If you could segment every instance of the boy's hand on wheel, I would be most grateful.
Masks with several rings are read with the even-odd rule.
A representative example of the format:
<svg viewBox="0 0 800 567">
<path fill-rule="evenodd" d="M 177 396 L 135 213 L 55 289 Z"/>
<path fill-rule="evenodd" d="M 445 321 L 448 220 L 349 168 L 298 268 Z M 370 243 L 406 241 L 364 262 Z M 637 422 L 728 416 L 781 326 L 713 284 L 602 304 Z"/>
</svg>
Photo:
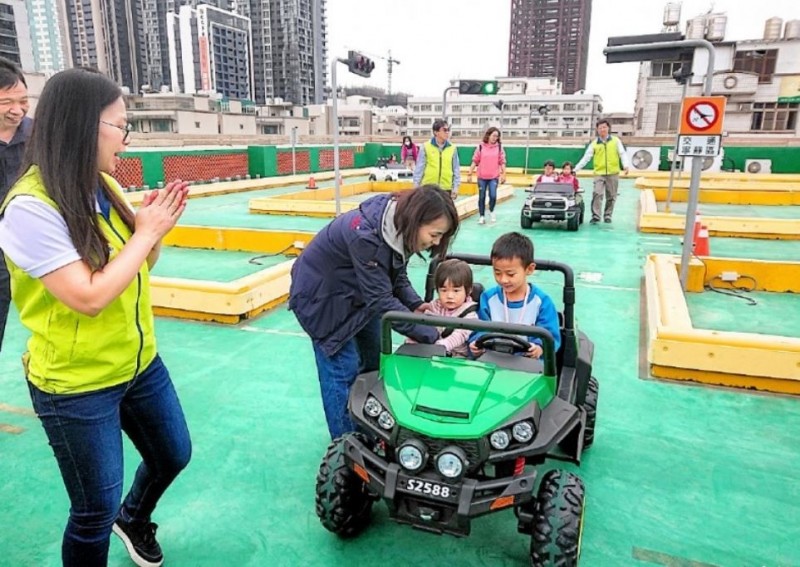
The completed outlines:
<svg viewBox="0 0 800 567">
<path fill-rule="evenodd" d="M 484 353 L 484 349 L 478 348 L 475 344 L 474 342 L 469 344 L 469 348 L 471 353 L 476 357 L 481 355 Z"/>
<path fill-rule="evenodd" d="M 542 347 L 536 344 L 532 344 L 530 349 L 526 352 L 525 356 L 538 359 L 543 355 L 543 351 Z"/>
</svg>

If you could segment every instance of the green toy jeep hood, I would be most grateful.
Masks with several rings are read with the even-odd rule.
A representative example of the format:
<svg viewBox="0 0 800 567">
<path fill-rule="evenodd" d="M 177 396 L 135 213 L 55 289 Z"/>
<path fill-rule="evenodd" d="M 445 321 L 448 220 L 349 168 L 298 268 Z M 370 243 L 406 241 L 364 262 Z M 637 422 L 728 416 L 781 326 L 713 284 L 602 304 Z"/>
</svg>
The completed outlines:
<svg viewBox="0 0 800 567">
<path fill-rule="evenodd" d="M 381 374 L 390 408 L 398 424 L 428 436 L 440 438 L 471 439 L 487 435 L 503 424 L 522 408 L 534 401 L 543 409 L 552 399 L 555 392 L 555 377 L 503 368 L 491 363 L 438 356 L 425 358 L 394 354 L 383 354 L 381 362 Z"/>
</svg>

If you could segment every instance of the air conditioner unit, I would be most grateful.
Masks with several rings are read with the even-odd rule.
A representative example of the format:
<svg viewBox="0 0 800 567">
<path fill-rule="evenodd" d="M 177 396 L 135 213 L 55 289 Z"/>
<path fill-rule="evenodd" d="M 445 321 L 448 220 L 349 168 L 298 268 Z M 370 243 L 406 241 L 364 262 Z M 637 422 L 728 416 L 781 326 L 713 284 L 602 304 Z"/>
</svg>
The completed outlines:
<svg viewBox="0 0 800 567">
<path fill-rule="evenodd" d="M 768 159 L 745 159 L 745 172 L 752 174 L 771 174 L 771 169 L 772 161 Z"/>
<path fill-rule="evenodd" d="M 654 171 L 658 170 L 660 159 L 660 147 L 627 147 L 626 152 L 632 170 L 636 172 L 645 171 Z"/>
</svg>

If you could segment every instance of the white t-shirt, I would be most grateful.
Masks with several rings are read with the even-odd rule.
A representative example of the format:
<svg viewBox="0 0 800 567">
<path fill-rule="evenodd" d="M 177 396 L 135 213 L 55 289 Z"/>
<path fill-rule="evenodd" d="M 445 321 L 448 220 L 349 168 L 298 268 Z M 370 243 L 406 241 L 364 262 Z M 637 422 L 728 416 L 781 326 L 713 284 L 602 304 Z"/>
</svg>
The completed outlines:
<svg viewBox="0 0 800 567">
<path fill-rule="evenodd" d="M 72 242 L 65 220 L 53 207 L 32 196 L 20 195 L 12 200 L 7 207 L 3 216 L 0 220 L 0 248 L 12 261 L 33 278 L 40 278 L 56 270 L 81 259 L 80 255 Z"/>
</svg>

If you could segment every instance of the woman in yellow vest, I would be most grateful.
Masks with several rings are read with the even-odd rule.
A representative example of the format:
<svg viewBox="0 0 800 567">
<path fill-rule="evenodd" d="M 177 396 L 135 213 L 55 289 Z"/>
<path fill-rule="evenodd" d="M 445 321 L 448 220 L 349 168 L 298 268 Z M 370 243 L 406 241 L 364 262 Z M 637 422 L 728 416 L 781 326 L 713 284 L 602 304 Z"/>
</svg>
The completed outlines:
<svg viewBox="0 0 800 567">
<path fill-rule="evenodd" d="M 119 535 L 137 566 L 159 566 L 163 560 L 151 516 L 160 497 L 190 459 L 191 443 L 183 412 L 167 370 L 156 351 L 148 272 L 158 257 L 162 238 L 175 224 L 185 208 L 186 183 L 172 182 L 163 190 L 151 193 L 136 213 L 129 206 L 112 175 L 128 142 L 130 130 L 120 87 L 99 72 L 77 68 L 57 73 L 47 82 L 40 97 L 22 174 L 0 207 L 0 241 L 11 276 L 12 297 L 23 324 L 31 334 L 23 360 L 31 398 L 54 453 L 71 505 L 62 543 L 63 566 L 106 566 L 111 531 Z M 143 456 L 130 490 L 122 503 L 123 467 L 122 430 Z"/>
</svg>

